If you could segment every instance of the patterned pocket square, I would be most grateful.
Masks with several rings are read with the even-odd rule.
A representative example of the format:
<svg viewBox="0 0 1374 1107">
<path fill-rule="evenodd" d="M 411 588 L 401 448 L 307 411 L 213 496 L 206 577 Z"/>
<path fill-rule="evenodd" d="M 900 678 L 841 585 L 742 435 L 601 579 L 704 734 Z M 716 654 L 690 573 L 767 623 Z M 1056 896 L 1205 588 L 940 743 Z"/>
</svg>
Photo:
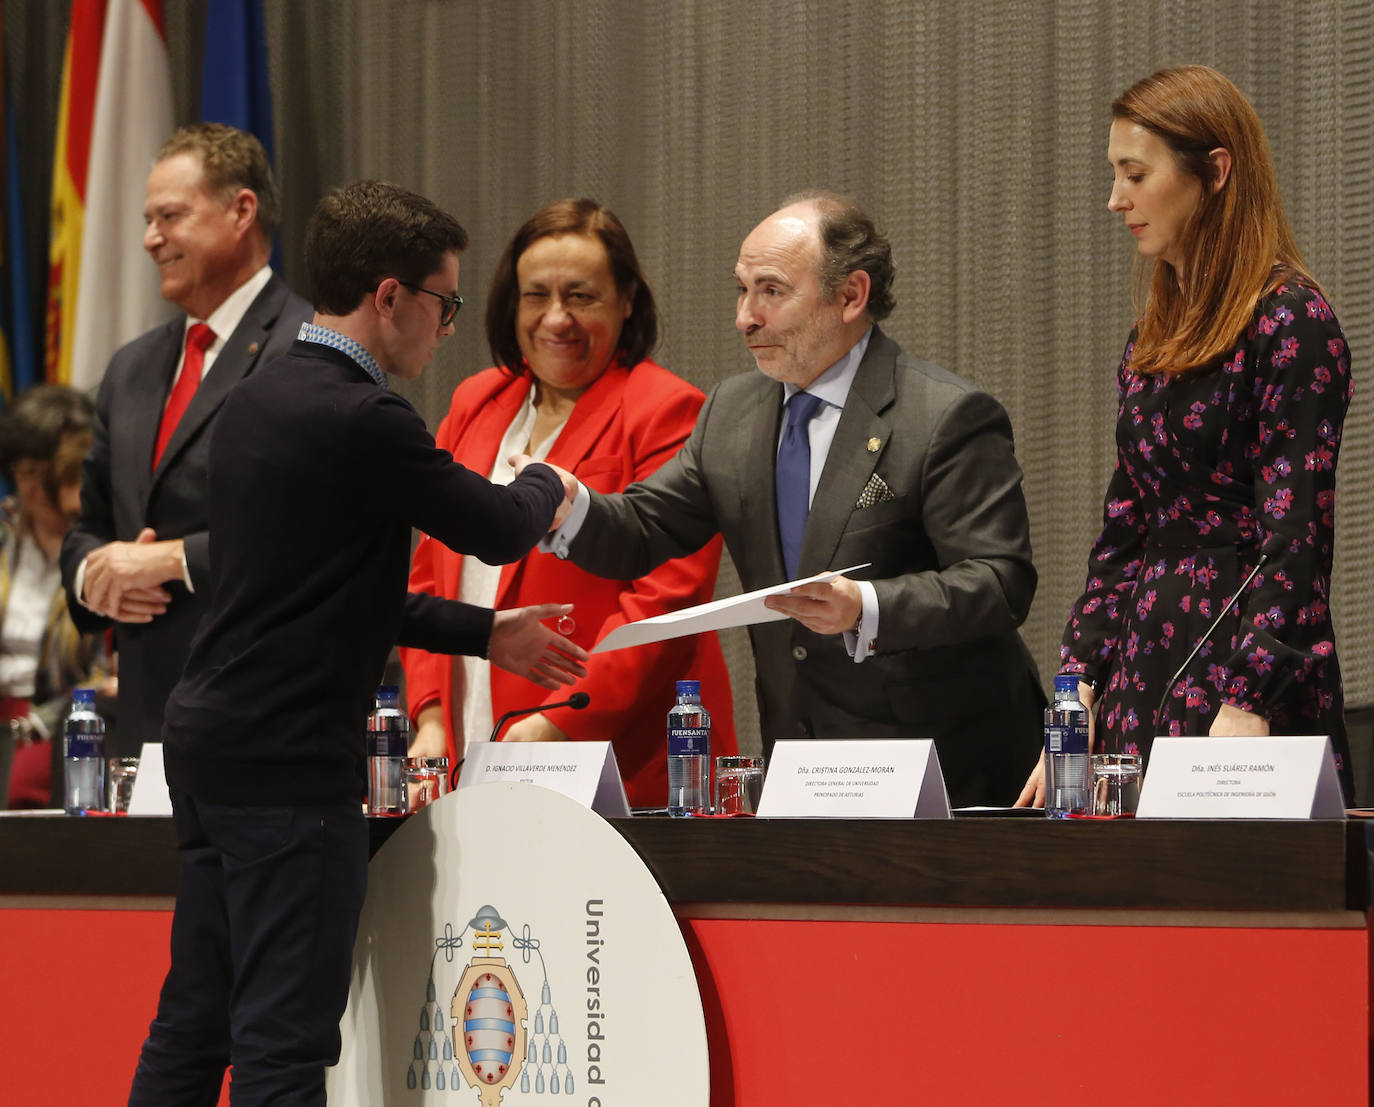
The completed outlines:
<svg viewBox="0 0 1374 1107">
<path fill-rule="evenodd" d="M 868 482 L 856 503 L 856 508 L 863 509 L 882 503 L 895 500 L 896 496 L 882 478 L 875 473 Z"/>
</svg>

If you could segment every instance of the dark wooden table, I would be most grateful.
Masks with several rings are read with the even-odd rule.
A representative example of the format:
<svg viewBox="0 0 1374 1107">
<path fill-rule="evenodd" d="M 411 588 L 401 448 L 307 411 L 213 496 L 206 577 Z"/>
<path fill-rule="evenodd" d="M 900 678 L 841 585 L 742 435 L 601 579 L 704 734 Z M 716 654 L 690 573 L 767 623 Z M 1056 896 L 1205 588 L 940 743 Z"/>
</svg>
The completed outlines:
<svg viewBox="0 0 1374 1107">
<path fill-rule="evenodd" d="M 637 818 L 611 821 L 656 876 L 669 902 L 858 904 L 898 906 L 1303 911 L 1363 910 L 1368 901 L 1368 854 L 1363 821 L 1055 821 L 1020 818 L 960 818 L 948 821 L 677 820 Z M 168 818 L 0 818 L 0 896 L 172 896 L 176 885 L 174 833 Z M 379 845 L 397 823 L 377 820 L 373 837 Z"/>
</svg>

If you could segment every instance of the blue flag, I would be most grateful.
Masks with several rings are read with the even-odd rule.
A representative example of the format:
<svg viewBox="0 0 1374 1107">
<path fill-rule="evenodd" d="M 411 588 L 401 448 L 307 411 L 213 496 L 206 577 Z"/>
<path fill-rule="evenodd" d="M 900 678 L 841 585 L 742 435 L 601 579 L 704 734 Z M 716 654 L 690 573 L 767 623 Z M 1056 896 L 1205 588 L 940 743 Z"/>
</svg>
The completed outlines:
<svg viewBox="0 0 1374 1107">
<path fill-rule="evenodd" d="M 261 0 L 210 0 L 206 24 L 206 43 L 201 102 L 201 120 L 228 124 L 255 135 L 263 145 L 270 163 L 275 163 L 272 101 L 268 70 L 268 56 Z M 272 260 L 273 267 L 280 269 L 280 247 L 274 241 Z"/>
<path fill-rule="evenodd" d="M 28 264 L 25 242 L 18 149 L 13 104 L 8 96 L 7 76 L 0 58 L 0 156 L 4 157 L 0 170 L 0 406 L 38 381 L 38 362 L 28 288 Z M 3 34 L 0 30 L 0 47 L 3 43 Z"/>
<path fill-rule="evenodd" d="M 5 251 L 3 266 L 8 285 L 3 314 L 4 339 L 8 348 L 11 395 L 16 396 L 39 381 L 39 374 L 30 304 L 17 143 L 12 103 L 6 98 L 4 116 L 6 155 L 6 199 L 4 247 Z"/>
</svg>

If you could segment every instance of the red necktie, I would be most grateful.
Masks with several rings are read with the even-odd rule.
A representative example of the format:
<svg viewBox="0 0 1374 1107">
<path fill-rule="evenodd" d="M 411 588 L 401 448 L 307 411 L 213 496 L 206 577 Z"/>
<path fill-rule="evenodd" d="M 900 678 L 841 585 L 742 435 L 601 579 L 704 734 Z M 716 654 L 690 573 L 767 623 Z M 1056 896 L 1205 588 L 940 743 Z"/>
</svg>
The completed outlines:
<svg viewBox="0 0 1374 1107">
<path fill-rule="evenodd" d="M 200 383 L 206 350 L 212 345 L 216 337 L 212 329 L 205 323 L 194 323 L 187 331 L 185 356 L 182 371 L 172 391 L 163 414 L 154 450 L 152 466 L 155 470 L 179 422 L 190 403 Z"/>
</svg>

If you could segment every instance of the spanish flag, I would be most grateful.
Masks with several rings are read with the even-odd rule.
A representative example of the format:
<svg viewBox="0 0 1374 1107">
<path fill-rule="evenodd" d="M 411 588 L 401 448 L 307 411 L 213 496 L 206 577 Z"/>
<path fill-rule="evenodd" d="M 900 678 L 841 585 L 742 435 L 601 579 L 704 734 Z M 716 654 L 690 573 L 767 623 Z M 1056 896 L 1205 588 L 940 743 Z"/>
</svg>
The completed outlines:
<svg viewBox="0 0 1374 1107">
<path fill-rule="evenodd" d="M 73 0 L 64 66 L 53 177 L 51 246 L 46 324 L 46 379 L 82 388 L 96 386 L 113 351 L 171 314 L 160 296 L 156 270 L 142 251 L 144 186 L 158 147 L 172 131 L 172 96 L 162 0 Z"/>
</svg>

